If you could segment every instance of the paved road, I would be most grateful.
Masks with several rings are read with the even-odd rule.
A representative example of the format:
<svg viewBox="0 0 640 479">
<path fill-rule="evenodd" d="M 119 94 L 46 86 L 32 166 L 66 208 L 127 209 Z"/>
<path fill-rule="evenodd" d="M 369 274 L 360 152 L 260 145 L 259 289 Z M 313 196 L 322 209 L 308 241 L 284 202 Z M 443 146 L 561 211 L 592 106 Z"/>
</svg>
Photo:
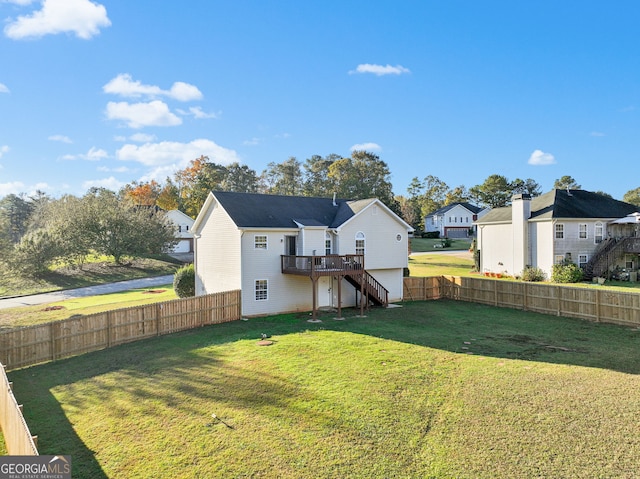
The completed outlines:
<svg viewBox="0 0 640 479">
<path fill-rule="evenodd" d="M 146 288 L 165 284 L 169 284 L 173 282 L 173 275 L 166 275 L 164 276 L 138 279 L 81 288 L 56 292 L 17 297 L 4 299 L 0 299 L 0 309 L 49 303 L 75 298 L 125 291 L 133 289 Z"/>
</svg>

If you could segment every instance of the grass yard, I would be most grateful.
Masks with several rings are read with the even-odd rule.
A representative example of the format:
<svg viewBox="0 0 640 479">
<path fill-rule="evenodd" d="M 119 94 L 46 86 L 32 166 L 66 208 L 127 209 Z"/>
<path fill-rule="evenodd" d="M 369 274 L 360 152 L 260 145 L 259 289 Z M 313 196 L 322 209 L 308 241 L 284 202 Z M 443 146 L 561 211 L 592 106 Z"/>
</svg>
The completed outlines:
<svg viewBox="0 0 640 479">
<path fill-rule="evenodd" d="M 412 252 L 446 251 L 459 250 L 468 251 L 471 246 L 471 239 L 451 239 L 451 246 L 446 248 L 440 248 L 442 239 L 435 239 L 414 237 L 410 239 Z"/>
<path fill-rule="evenodd" d="M 474 265 L 469 253 L 460 251 L 459 253 L 448 254 L 428 253 L 413 255 L 409 257 L 409 266 L 410 276 L 415 277 L 442 276 L 440 275 L 453 276 L 469 276 L 473 275 L 478 276 L 478 274 L 471 272 Z"/>
<path fill-rule="evenodd" d="M 166 255 L 161 255 L 156 258 L 141 258 L 133 260 L 127 264 L 119 265 L 105 258 L 92 258 L 80 268 L 61 267 L 37 279 L 22 277 L 4 268 L 0 268 L 0 297 L 5 297 L 34 294 L 76 288 L 145 277 L 173 274 L 183 264 Z"/>
<path fill-rule="evenodd" d="M 242 477 L 289 478 L 524 478 L 557 477 L 586 478 L 635 477 L 640 454 L 637 415 L 640 405 L 640 330 L 445 300 L 407 303 L 402 308 L 372 309 L 364 319 L 346 314 L 346 321 L 334 321 L 332 313 L 323 313 L 323 323 L 307 323 L 308 314 L 286 315 L 229 323 L 145 341 L 9 373 L 32 433 L 37 434 L 40 454 L 71 454 L 74 478 L 219 478 Z M 261 332 L 271 334 L 272 346 L 258 346 Z M 214 413 L 231 427 L 212 417 Z"/>
<path fill-rule="evenodd" d="M 171 300 L 178 298 L 171 284 L 149 288 L 144 288 L 115 293 L 70 299 L 58 302 L 31 306 L 25 306 L 13 308 L 0 309 L 0 329 L 25 326 L 66 319 L 77 314 L 87 315 L 118 308 L 124 308 L 163 301 Z"/>
</svg>

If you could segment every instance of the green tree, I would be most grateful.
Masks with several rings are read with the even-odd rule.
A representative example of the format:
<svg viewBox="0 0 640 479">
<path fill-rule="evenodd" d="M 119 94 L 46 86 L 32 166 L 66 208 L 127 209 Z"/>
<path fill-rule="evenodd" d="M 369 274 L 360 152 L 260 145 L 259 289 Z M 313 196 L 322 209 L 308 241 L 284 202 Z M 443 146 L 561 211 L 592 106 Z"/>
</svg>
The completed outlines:
<svg viewBox="0 0 640 479">
<path fill-rule="evenodd" d="M 223 190 L 222 186 L 226 176 L 226 171 L 225 167 L 211 162 L 208 157 L 204 155 L 191 161 L 189 165 L 184 169 L 176 172 L 175 177 L 180 193 L 180 205 L 183 212 L 195 219 L 210 192 L 214 190 Z"/>
<path fill-rule="evenodd" d="M 303 181 L 301 163 L 294 157 L 290 157 L 289 159 L 281 163 L 272 162 L 268 164 L 266 170 L 264 170 L 261 176 L 264 193 L 272 194 L 297 196 L 303 194 Z"/>
<path fill-rule="evenodd" d="M 565 175 L 560 178 L 555 180 L 553 187 L 555 189 L 581 189 L 581 185 L 578 184 L 574 178 L 568 175 Z"/>
<path fill-rule="evenodd" d="M 427 215 L 439 209 L 445 205 L 447 195 L 450 190 L 447 184 L 438 178 L 432 175 L 428 175 L 422 182 L 424 191 L 420 199 L 421 215 L 423 218 Z"/>
<path fill-rule="evenodd" d="M 482 184 L 471 187 L 469 191 L 472 197 L 477 204 L 486 206 L 493 208 L 508 206 L 512 195 L 512 189 L 511 184 L 505 176 L 494 174 L 488 177 Z"/>
<path fill-rule="evenodd" d="M 303 190 L 305 196 L 318 197 L 331 197 L 336 190 L 334 183 L 329 176 L 330 167 L 336 161 L 342 158 L 336 154 L 331 154 L 325 157 L 318 155 L 314 155 L 306 160 L 303 166 L 304 187 Z"/>
<path fill-rule="evenodd" d="M 623 201 L 633 204 L 640 207 L 640 187 L 633 189 L 626 192 L 623 197 Z"/>
<path fill-rule="evenodd" d="M 460 203 L 469 201 L 471 197 L 469 192 L 464 185 L 460 185 L 448 191 L 445 196 L 445 205 L 449 205 L 455 203 Z"/>
<path fill-rule="evenodd" d="M 338 160 L 332 163 L 329 169 L 329 178 L 334 181 L 337 195 L 342 198 L 355 199 L 360 199 L 376 197 L 396 212 L 397 208 L 394 198 L 388 165 L 375 154 L 365 151 L 353 151 L 351 157 Z"/>
<path fill-rule="evenodd" d="M 89 246 L 93 252 L 112 257 L 119 264 L 126 257 L 140 257 L 150 254 L 166 252 L 176 243 L 173 226 L 165 217 L 163 213 L 154 207 L 138 206 L 120 199 L 114 192 L 105 189 L 93 188 L 78 202 L 68 202 L 72 206 L 64 213 L 70 216 L 75 214 L 75 219 L 69 228 L 80 228 L 84 237 L 83 244 Z M 67 241 L 76 233 L 67 228 L 57 233 Z"/>
<path fill-rule="evenodd" d="M 540 196 L 542 189 L 540 185 L 534 180 L 530 178 L 524 180 L 517 178 L 511 182 L 511 196 L 518 194 L 528 194 L 532 197 Z"/>
<path fill-rule="evenodd" d="M 38 230 L 26 234 L 22 237 L 20 242 L 16 245 L 12 254 L 10 265 L 11 269 L 22 275 L 36 277 L 48 272 L 50 266 L 59 257 L 61 252 L 55 237 L 45 230 Z"/>
<path fill-rule="evenodd" d="M 225 177 L 221 184 L 222 190 L 227 191 L 249 193 L 255 193 L 258 191 L 259 181 L 256 171 L 244 165 L 234 162 L 226 167 L 226 172 Z"/>
<path fill-rule="evenodd" d="M 22 237 L 26 234 L 31 216 L 34 210 L 34 206 L 24 194 L 17 195 L 11 194 L 4 197 L 0 202 L 0 217 L 6 229 L 5 233 L 13 244 L 18 243 Z"/>
</svg>

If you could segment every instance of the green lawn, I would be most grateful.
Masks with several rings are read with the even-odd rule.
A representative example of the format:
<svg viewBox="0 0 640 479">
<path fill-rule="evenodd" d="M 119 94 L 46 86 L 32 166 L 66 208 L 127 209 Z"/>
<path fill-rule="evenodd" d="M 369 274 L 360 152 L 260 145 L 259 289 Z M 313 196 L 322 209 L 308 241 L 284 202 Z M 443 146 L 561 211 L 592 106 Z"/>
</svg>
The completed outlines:
<svg viewBox="0 0 640 479">
<path fill-rule="evenodd" d="M 463 250 L 469 250 L 471 243 L 471 239 L 451 239 L 451 246 L 444 248 L 440 248 L 442 240 L 440 239 L 418 238 L 411 238 L 411 251 L 414 252 L 442 251 Z"/>
<path fill-rule="evenodd" d="M 357 312 L 345 310 L 346 321 L 334 321 L 332 313 L 324 313 L 320 324 L 307 323 L 308 314 L 287 315 L 233 322 L 132 344 L 9 373 L 18 401 L 24 404 L 25 418 L 38 439 L 40 454 L 71 454 L 75 478 L 219 478 L 242 477 L 291 478 L 557 478 L 635 477 L 640 448 L 636 414 L 640 406 L 640 330 L 445 300 L 407 303 L 402 308 L 372 309 L 364 319 L 349 315 Z M 261 332 L 272 334 L 272 346 L 258 346 Z M 211 417 L 214 413 L 231 428 Z"/>
<path fill-rule="evenodd" d="M 171 300 L 177 298 L 172 284 L 168 284 L 151 288 L 144 288 L 115 293 L 70 299 L 58 302 L 32 306 L 27 306 L 4 309 L 0 309 L 0 329 L 25 326 L 66 319 L 77 314 L 87 315 L 118 308 L 124 308 L 157 302 Z"/>
<path fill-rule="evenodd" d="M 139 278 L 172 274 L 180 267 L 181 263 L 166 255 L 161 255 L 156 258 L 142 258 L 133 260 L 125 264 L 119 265 L 105 258 L 93 258 L 80 268 L 62 267 L 52 271 L 39 278 L 28 278 L 22 277 L 4 268 L 0 268 L 0 297 L 17 296 L 69 289 Z"/>
</svg>

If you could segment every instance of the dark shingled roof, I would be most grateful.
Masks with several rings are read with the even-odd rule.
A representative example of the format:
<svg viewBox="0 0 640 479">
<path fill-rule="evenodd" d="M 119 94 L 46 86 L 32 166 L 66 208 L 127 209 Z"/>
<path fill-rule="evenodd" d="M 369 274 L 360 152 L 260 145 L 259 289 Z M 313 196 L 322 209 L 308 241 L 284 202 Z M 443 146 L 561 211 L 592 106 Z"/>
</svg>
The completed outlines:
<svg viewBox="0 0 640 479">
<path fill-rule="evenodd" d="M 471 204 L 467 202 L 456 202 L 443 207 L 435 211 L 428 214 L 427 216 L 441 215 L 444 214 L 453 208 L 458 205 L 462 206 L 474 214 L 476 214 L 482 210 L 482 208 Z"/>
<path fill-rule="evenodd" d="M 334 228 L 339 226 L 352 217 L 358 212 L 375 200 L 371 199 L 354 201 L 339 199 L 335 200 L 336 206 L 331 198 L 298 197 L 294 196 L 272 195 L 215 191 L 213 194 L 238 227 L 253 228 L 297 228 L 296 222 L 308 226 L 325 226 Z"/>
<path fill-rule="evenodd" d="M 555 189 L 540 196 L 531 199 L 531 219 L 574 218 L 592 218 L 597 219 L 620 218 L 639 210 L 637 206 L 610 198 L 599 194 L 583 190 L 573 190 Z M 486 223 L 511 221 L 511 207 L 494 208 L 476 222 L 481 224 Z"/>
</svg>

